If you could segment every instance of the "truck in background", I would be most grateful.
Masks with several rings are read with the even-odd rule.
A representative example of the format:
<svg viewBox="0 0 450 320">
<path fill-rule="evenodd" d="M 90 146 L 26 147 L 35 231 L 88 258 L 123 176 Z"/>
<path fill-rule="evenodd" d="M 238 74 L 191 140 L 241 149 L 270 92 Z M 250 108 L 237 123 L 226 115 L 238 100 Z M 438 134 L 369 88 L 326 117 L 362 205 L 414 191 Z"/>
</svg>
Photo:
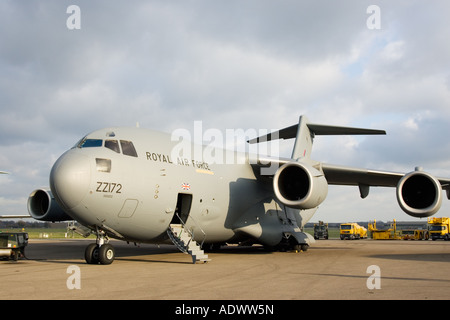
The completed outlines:
<svg viewBox="0 0 450 320">
<path fill-rule="evenodd" d="M 319 238 L 327 239 L 329 238 L 328 225 L 329 224 L 325 224 L 322 220 L 321 222 L 320 220 L 318 224 L 314 224 L 314 239 L 321 239 Z"/>
<path fill-rule="evenodd" d="M 352 239 L 350 240 L 356 239 L 367 238 L 367 230 L 365 227 L 361 226 L 356 223 L 344 223 L 340 225 L 340 238 L 341 240 L 348 239 Z"/>
<path fill-rule="evenodd" d="M 447 241 L 450 240 L 449 229 L 450 219 L 447 217 L 439 217 L 441 218 L 433 217 L 429 217 L 428 220 L 429 235 L 432 240 L 442 239 Z"/>
</svg>

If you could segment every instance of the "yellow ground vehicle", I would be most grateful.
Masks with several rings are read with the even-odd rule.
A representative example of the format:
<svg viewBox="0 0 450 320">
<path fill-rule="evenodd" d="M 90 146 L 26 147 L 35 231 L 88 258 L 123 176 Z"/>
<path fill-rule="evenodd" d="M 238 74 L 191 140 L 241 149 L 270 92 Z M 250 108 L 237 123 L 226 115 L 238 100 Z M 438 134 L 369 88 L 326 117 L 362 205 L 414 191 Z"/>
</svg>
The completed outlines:
<svg viewBox="0 0 450 320">
<path fill-rule="evenodd" d="M 413 229 L 403 229 L 405 230 L 401 230 L 401 239 L 404 240 L 427 240 L 429 239 L 429 235 L 427 230 L 419 229 L 411 230 Z"/>
<path fill-rule="evenodd" d="M 450 219 L 447 217 L 439 217 L 441 218 L 433 217 L 429 217 L 428 220 L 429 233 L 432 240 L 441 239 L 448 240 L 446 241 L 450 240 L 449 229 Z"/>
<path fill-rule="evenodd" d="M 341 240 L 348 239 L 356 239 L 367 238 L 367 230 L 365 227 L 361 226 L 356 223 L 345 223 L 340 225 L 340 238 Z"/>
<path fill-rule="evenodd" d="M 415 231 L 413 230 L 402 230 L 401 233 L 401 239 L 404 240 L 414 240 L 415 238 Z"/>
<path fill-rule="evenodd" d="M 370 231 L 374 240 L 397 240 L 401 239 L 401 238 L 396 229 L 396 220 L 394 219 L 392 224 L 391 224 L 390 228 L 381 230 L 377 229 L 376 225 L 376 221 L 375 219 L 373 223 L 368 224 L 369 231 Z"/>
</svg>

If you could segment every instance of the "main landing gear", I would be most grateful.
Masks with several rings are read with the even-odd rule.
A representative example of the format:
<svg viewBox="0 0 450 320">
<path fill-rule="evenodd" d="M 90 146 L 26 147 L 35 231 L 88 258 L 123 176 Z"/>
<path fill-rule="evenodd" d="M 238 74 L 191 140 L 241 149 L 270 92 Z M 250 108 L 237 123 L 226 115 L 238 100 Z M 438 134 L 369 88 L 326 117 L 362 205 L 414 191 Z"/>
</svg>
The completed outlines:
<svg viewBox="0 0 450 320">
<path fill-rule="evenodd" d="M 301 252 L 305 252 L 309 249 L 309 245 L 306 243 L 299 243 L 297 239 L 293 236 L 289 234 L 285 234 L 283 237 L 282 241 L 278 244 L 277 249 L 280 251 L 290 251 Z"/>
<path fill-rule="evenodd" d="M 88 264 L 98 264 L 107 265 L 111 264 L 114 260 L 115 256 L 115 250 L 113 246 L 107 242 L 109 241 L 104 232 L 99 230 L 97 233 L 97 238 L 96 242 L 88 245 L 85 251 L 85 259 Z"/>
</svg>

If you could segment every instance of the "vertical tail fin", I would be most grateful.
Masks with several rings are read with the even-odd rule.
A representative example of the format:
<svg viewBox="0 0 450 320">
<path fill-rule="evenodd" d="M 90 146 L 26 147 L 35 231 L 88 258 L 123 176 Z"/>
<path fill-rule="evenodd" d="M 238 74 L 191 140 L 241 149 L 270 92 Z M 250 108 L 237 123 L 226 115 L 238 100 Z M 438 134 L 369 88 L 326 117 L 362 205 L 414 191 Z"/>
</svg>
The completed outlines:
<svg viewBox="0 0 450 320">
<path fill-rule="evenodd" d="M 298 125 L 297 126 L 296 138 L 291 158 L 293 159 L 306 158 L 310 158 L 311 153 L 312 149 L 314 134 L 308 126 L 308 120 L 306 116 L 300 116 Z"/>
</svg>

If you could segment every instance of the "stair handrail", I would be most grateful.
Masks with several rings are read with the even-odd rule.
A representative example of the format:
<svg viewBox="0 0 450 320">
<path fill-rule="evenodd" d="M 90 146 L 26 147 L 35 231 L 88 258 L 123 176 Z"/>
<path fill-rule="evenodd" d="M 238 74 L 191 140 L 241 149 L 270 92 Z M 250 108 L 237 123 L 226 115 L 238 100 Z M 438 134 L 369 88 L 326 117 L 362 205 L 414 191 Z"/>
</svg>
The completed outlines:
<svg viewBox="0 0 450 320">
<path fill-rule="evenodd" d="M 191 229 L 185 228 L 186 223 L 182 220 L 178 213 L 179 212 L 175 212 L 176 217 L 177 216 L 183 227 L 183 229 L 187 231 L 193 240 L 195 234 L 193 229 Z M 203 245 L 206 238 L 206 234 L 204 231 L 194 218 L 190 215 L 189 214 L 188 218 L 191 218 L 195 225 L 201 231 L 203 235 L 203 237 L 202 241 L 200 245 L 200 247 L 201 249 Z"/>
<path fill-rule="evenodd" d="M 191 240 L 190 238 L 187 245 L 181 243 L 181 232 L 178 236 L 174 234 L 174 230 L 172 226 L 169 226 L 167 234 L 168 234 L 172 241 L 177 247 L 177 248 L 184 253 L 187 253 L 187 247 L 189 244 Z M 182 230 L 181 231 L 182 233 Z"/>
<path fill-rule="evenodd" d="M 202 241 L 200 245 L 200 248 L 202 248 L 205 240 L 206 238 L 206 234 L 199 224 L 197 222 L 192 216 L 188 216 L 191 218 L 195 225 L 200 230 L 203 235 L 203 237 Z M 192 230 L 192 238 L 194 238 L 194 230 Z"/>
</svg>

